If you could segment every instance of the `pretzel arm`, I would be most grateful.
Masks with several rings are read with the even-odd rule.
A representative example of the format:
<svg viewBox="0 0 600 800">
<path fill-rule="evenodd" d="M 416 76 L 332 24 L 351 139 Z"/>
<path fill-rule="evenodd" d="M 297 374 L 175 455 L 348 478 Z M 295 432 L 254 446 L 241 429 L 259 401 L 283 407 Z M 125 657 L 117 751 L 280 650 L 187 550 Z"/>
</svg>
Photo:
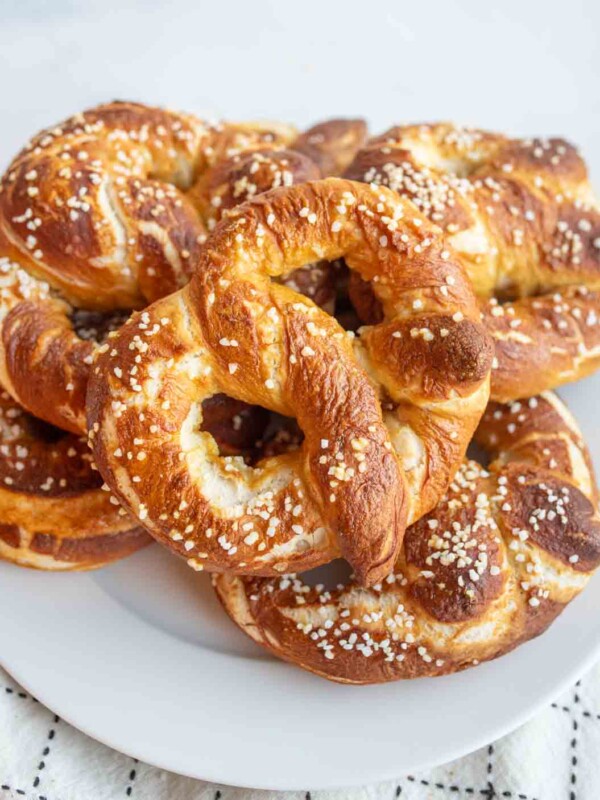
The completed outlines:
<svg viewBox="0 0 600 800">
<path fill-rule="evenodd" d="M 393 573 L 367 591 L 354 581 L 331 590 L 308 584 L 295 574 L 274 579 L 245 578 L 228 575 L 215 576 L 212 581 L 227 613 L 249 636 L 278 656 L 329 679 L 345 683 L 370 683 L 450 673 L 498 656 L 541 633 L 583 587 L 600 561 L 600 520 L 595 503 L 596 493 L 586 448 L 571 416 L 556 397 L 548 395 L 508 406 L 489 405 L 477 436 L 496 458 L 487 470 L 469 460 L 459 469 L 448 492 L 436 509 L 408 529 L 401 559 Z"/>
<path fill-rule="evenodd" d="M 560 292 L 528 298 L 500 305 L 493 302 L 483 305 L 483 319 L 494 340 L 496 360 L 492 376 L 492 396 L 499 401 L 517 396 L 531 396 L 542 391 L 586 377 L 600 367 L 600 300 L 598 293 L 582 287 L 568 287 Z"/>
<path fill-rule="evenodd" d="M 444 248 L 438 231 L 392 194 L 336 178 L 268 192 L 229 212 L 206 242 L 191 285 L 132 319 L 103 355 L 89 389 L 89 421 L 94 452 L 109 485 L 162 542 L 173 532 L 172 542 L 183 541 L 191 559 L 211 570 L 253 572 L 284 568 L 291 548 L 277 549 L 269 519 L 274 515 L 285 544 L 295 532 L 308 559 L 331 557 L 331 536 L 364 583 L 374 583 L 396 561 L 408 515 L 419 516 L 419 491 L 408 494 L 399 453 L 395 453 L 382 417 L 380 393 L 389 393 L 447 418 L 449 457 L 437 459 L 438 491 L 451 477 L 454 462 L 461 459 L 487 394 L 492 347 L 479 321 L 479 310 L 464 272 Z M 209 437 L 197 435 L 203 401 L 220 392 L 298 419 L 306 438 L 298 451 L 254 468 L 222 464 Z M 331 261 L 342 257 L 376 287 L 387 320 L 367 334 L 362 348 L 326 313 L 275 280 L 316 259 Z M 258 493 L 271 492 L 274 506 L 242 536 Z M 148 416 L 162 419 L 155 427 L 169 430 L 169 445 L 146 434 Z M 218 531 L 228 556 L 205 544 L 205 530 Z M 425 332 L 392 346 L 403 326 Z M 454 372 L 434 367 L 438 354 L 450 354 Z M 449 327 L 436 343 L 428 325 L 442 321 Z M 402 352 L 408 352 L 416 371 L 405 378 Z M 189 510 L 175 518 L 173 505 L 182 494 Z M 167 479 L 154 489 L 160 464 Z M 135 362 L 136 338 L 145 345 Z M 194 434 L 176 439 L 179 430 Z"/>
</svg>

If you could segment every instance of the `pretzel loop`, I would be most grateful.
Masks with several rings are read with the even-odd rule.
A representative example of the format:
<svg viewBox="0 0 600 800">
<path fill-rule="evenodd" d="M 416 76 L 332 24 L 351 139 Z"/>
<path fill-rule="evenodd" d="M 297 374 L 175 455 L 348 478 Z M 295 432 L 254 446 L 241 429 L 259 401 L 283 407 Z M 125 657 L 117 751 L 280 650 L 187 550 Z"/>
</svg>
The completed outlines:
<svg viewBox="0 0 600 800">
<path fill-rule="evenodd" d="M 550 394 L 504 406 L 490 403 L 476 437 L 493 458 L 488 468 L 465 460 L 438 506 L 406 531 L 402 555 L 391 575 L 367 591 L 351 579 L 331 590 L 292 574 L 273 579 L 219 575 L 212 578 L 218 595 L 230 616 L 248 635 L 280 657 L 327 678 L 344 683 L 371 683 L 450 673 L 498 656 L 541 633 L 582 589 L 600 563 L 600 522 L 591 459 L 575 422 L 559 399 Z"/>
<path fill-rule="evenodd" d="M 397 126 L 370 141 L 358 154 L 346 172 L 347 177 L 386 186 L 411 199 L 429 218 L 446 230 L 448 240 L 464 261 L 477 293 L 481 298 L 485 324 L 495 340 L 497 365 L 492 376 L 492 397 L 503 401 L 530 395 L 585 376 L 600 366 L 600 326 L 598 322 L 600 275 L 600 216 L 583 161 L 574 147 L 562 139 L 512 139 L 499 134 L 442 124 Z M 363 319 L 377 319 L 373 305 L 354 275 L 351 291 Z"/>
<path fill-rule="evenodd" d="M 268 574 L 294 564 L 300 569 L 328 560 L 341 551 L 353 565 L 361 581 L 370 582 L 387 573 L 398 554 L 406 524 L 434 505 L 460 461 L 487 399 L 492 347 L 478 319 L 478 309 L 461 265 L 444 245 L 437 229 L 392 193 L 335 178 L 270 192 L 232 211 L 217 227 L 204 248 L 191 284 L 133 318 L 106 347 L 90 386 L 88 418 L 94 455 L 109 485 L 155 536 L 188 557 L 195 568 Z M 219 458 L 210 435 L 198 431 L 202 401 L 218 392 L 297 418 L 306 438 L 299 452 L 262 461 L 256 468 Z M 271 280 L 313 260 L 342 258 L 373 284 L 385 310 L 385 323 L 355 339 L 310 301 Z M 381 401 L 388 409 L 390 433 L 383 424 Z M 157 486 L 157 469 L 167 478 Z"/>
<path fill-rule="evenodd" d="M 283 126 L 267 128 L 255 125 L 209 125 L 192 116 L 131 103 L 113 103 L 91 109 L 39 134 L 13 161 L 0 183 L 0 378 L 13 397 L 39 417 L 78 434 L 85 431 L 83 400 L 95 347 L 92 341 L 82 341 L 73 322 L 74 309 L 82 308 L 110 313 L 140 308 L 185 284 L 206 234 L 205 224 L 194 204 L 196 185 L 215 164 L 239 151 L 280 147 L 296 135 L 294 131 Z"/>
<path fill-rule="evenodd" d="M 79 570 L 100 567 L 134 552 L 152 541 L 138 522 L 127 516 L 110 495 L 101 489 L 102 479 L 94 467 L 85 438 L 65 433 L 30 416 L 3 391 L 0 395 L 0 558 L 22 566 L 48 570 Z"/>
</svg>

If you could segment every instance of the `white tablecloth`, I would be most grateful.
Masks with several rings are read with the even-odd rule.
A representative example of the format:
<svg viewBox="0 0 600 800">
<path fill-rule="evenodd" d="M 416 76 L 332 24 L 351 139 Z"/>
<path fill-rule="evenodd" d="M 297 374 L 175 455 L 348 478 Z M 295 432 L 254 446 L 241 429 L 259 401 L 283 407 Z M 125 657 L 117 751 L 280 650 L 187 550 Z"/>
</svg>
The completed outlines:
<svg viewBox="0 0 600 800">
<path fill-rule="evenodd" d="M 0 800 L 113 800 L 130 797 L 139 800 L 301 800 L 441 800 L 447 798 L 504 798 L 518 800 L 597 800 L 600 796 L 600 669 L 599 665 L 569 691 L 522 728 L 501 740 L 462 759 L 423 773 L 398 776 L 394 782 L 337 791 L 315 791 L 310 788 L 310 770 L 307 766 L 307 791 L 286 793 L 229 788 L 181 777 L 137 761 L 98 743 L 71 727 L 21 689 L 7 673 L 0 669 Z"/>
</svg>

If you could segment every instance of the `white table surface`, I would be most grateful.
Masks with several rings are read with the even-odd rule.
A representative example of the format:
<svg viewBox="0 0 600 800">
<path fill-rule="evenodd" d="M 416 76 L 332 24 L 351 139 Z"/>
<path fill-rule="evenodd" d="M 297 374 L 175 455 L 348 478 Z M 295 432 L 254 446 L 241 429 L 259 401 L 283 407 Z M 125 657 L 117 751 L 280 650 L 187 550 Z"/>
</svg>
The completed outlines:
<svg viewBox="0 0 600 800">
<path fill-rule="evenodd" d="M 1 110 L 0 163 L 6 160 L 32 132 L 72 112 L 107 99 L 138 99 L 220 117 L 277 118 L 303 124 L 332 115 L 364 115 L 376 131 L 398 122 L 445 119 L 521 134 L 562 134 L 578 142 L 600 176 L 600 96 L 597 89 L 600 58 L 597 40 L 600 4 L 591 1 L 509 0 L 493 4 L 475 0 L 386 0 L 304 0 L 300 3 L 287 0 L 158 0 L 86 2 L 71 0 L 0 0 L 0 96 Z"/>
</svg>

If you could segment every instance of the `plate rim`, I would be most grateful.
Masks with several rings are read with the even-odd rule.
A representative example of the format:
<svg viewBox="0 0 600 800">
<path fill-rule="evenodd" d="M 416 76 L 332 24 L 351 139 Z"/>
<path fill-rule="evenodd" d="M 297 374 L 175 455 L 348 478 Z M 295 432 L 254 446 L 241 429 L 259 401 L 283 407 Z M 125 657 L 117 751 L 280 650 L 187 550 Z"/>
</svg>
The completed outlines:
<svg viewBox="0 0 600 800">
<path fill-rule="evenodd" d="M 340 784 L 336 782 L 319 782 L 319 785 L 293 784 L 284 786 L 267 781 L 259 785 L 254 782 L 252 786 L 237 781 L 225 780 L 217 775 L 204 774 L 200 775 L 190 772 L 173 771 L 171 767 L 154 759 L 150 762 L 141 752 L 134 749 L 118 747 L 78 722 L 63 714 L 56 708 L 46 702 L 27 682 L 22 680 L 6 667 L 0 658 L 0 666 L 22 687 L 45 707 L 80 732 L 107 747 L 127 757 L 133 758 L 152 767 L 164 770 L 181 777 L 202 781 L 238 789 L 252 789 L 266 791 L 328 791 L 356 789 L 363 785 L 390 782 L 403 779 L 404 775 L 391 774 L 366 776 L 360 783 Z M 444 766 L 456 760 L 467 756 L 515 731 L 527 723 L 542 709 L 588 673 L 598 660 L 600 653 L 600 641 L 595 650 L 584 661 L 580 670 L 575 670 L 564 679 L 555 691 L 550 689 L 512 722 L 498 728 L 498 732 L 488 739 L 483 740 L 466 750 L 459 746 L 456 752 L 449 750 L 449 756 L 440 762 L 437 758 L 432 761 L 425 760 L 411 768 L 410 772 L 418 772 Z"/>
<path fill-rule="evenodd" d="M 25 570 L 0 561 L 0 592 L 15 599 L 0 617 L 0 638 L 13 644 L 0 653 L 0 663 L 13 679 L 69 724 L 108 747 L 146 763 L 183 776 L 234 787 L 280 791 L 338 789 L 401 779 L 408 773 L 418 773 L 469 754 L 517 729 L 571 686 L 600 659 L 600 617 L 595 610 L 600 598 L 600 569 L 584 591 L 567 606 L 548 631 L 498 659 L 453 675 L 373 686 L 347 686 L 333 684 L 280 661 L 250 657 L 197 644 L 153 622 L 103 588 L 97 572 L 56 574 Z M 596 465 L 600 467 L 600 431 L 596 423 L 595 398 L 600 396 L 600 371 L 585 381 L 559 391 L 578 419 Z M 128 691 L 163 690 L 165 678 L 188 679 L 189 710 L 181 711 L 162 696 L 154 698 L 149 710 L 129 700 Z M 97 655 L 110 655 L 103 663 L 104 686 L 95 694 L 88 689 L 89 675 L 70 667 L 75 690 L 66 693 L 64 675 L 48 679 L 47 663 L 62 666 L 73 651 L 79 656 L 76 667 L 98 670 Z M 314 736 L 312 715 L 320 722 L 315 745 L 339 738 L 333 757 L 312 760 L 307 770 L 307 749 L 300 764 L 296 756 L 300 733 L 307 730 Z M 161 670 L 144 674 L 137 685 L 131 678 L 140 662 L 139 644 L 154 648 L 147 659 Z M 90 645 L 76 647 L 86 612 L 94 615 L 96 626 Z M 357 721 L 383 723 L 366 739 L 365 758 L 347 756 L 362 753 L 362 729 L 345 730 Z M 124 562 L 127 581 L 146 580 L 147 572 L 136 567 L 137 553 Z M 421 737 L 402 737 L 403 715 L 413 712 L 420 717 L 414 722 Z M 177 752 L 176 744 L 186 741 L 178 726 L 183 726 L 202 747 Z M 475 692 L 475 698 L 487 702 L 488 715 L 460 705 Z M 39 637 L 53 644 L 50 661 L 39 664 Z M 427 736 L 427 724 L 438 719 L 438 697 L 448 722 Z M 203 741 L 196 714 L 214 724 Z M 223 612 L 223 625 L 247 640 Z M 160 726 L 160 734 L 147 733 L 147 719 Z M 430 686 L 442 686 L 448 681 L 456 684 L 432 695 Z M 294 726 L 280 722 L 295 712 L 300 711 Z M 263 751 L 270 745 L 274 755 L 264 767 Z M 223 742 L 244 750 L 232 752 L 218 749 Z M 257 696 L 246 700 L 249 688 L 261 687 Z M 270 728 L 286 731 L 286 736 L 273 736 Z M 126 719 L 125 710 L 132 717 L 119 726 L 119 713 Z M 357 705 L 341 698 L 356 697 L 362 700 Z M 128 699 L 123 711 L 117 701 L 124 696 Z M 244 702 L 241 712 L 230 697 Z M 182 665 L 172 663 L 183 652 Z M 366 713 L 363 698 L 370 698 Z M 281 702 L 289 703 L 281 715 Z M 258 710 L 258 722 L 250 716 Z M 253 737 L 246 736 L 253 724 Z"/>
<path fill-rule="evenodd" d="M 252 789 L 264 791 L 328 791 L 357 789 L 362 785 L 390 782 L 403 779 L 404 775 L 390 774 L 369 777 L 357 784 L 340 784 L 336 782 L 320 782 L 318 786 L 296 784 L 283 786 L 269 782 L 259 785 L 254 784 L 250 786 L 236 781 L 224 781 L 217 776 L 202 776 L 186 772 L 174 772 L 172 768 L 155 760 L 150 761 L 140 753 L 131 749 L 125 750 L 117 747 L 61 713 L 55 708 L 48 704 L 24 682 L 18 678 L 0 660 L 0 665 L 13 679 L 46 708 L 77 730 L 97 742 L 127 757 L 133 758 L 152 767 L 164 770 L 181 777 L 202 781 L 238 789 Z M 522 718 L 499 728 L 497 733 L 490 739 L 482 741 L 466 751 L 459 747 L 457 752 L 440 762 L 436 759 L 418 764 L 409 771 L 417 772 L 444 766 L 456 760 L 467 756 L 515 731 L 527 723 L 542 709 L 575 683 L 583 678 L 594 666 L 600 653 L 600 643 L 598 643 L 596 655 L 592 654 L 585 660 L 581 669 L 568 676 L 557 689 L 538 699 L 530 708 L 523 712 Z"/>
<path fill-rule="evenodd" d="M 75 714 L 61 702 L 61 693 L 50 680 L 44 683 L 27 673 L 26 665 L 19 664 L 19 657 L 0 655 L 0 664 L 14 680 L 46 707 L 76 729 L 98 742 L 124 755 L 184 777 L 232 787 L 279 791 L 306 791 L 348 789 L 363 785 L 401 780 L 408 772 L 418 773 L 464 757 L 519 728 L 564 691 L 568 689 L 600 659 L 600 634 L 583 656 L 574 664 L 572 669 L 566 670 L 559 681 L 555 681 L 508 719 L 500 723 L 491 723 L 483 732 L 472 729 L 454 746 L 450 740 L 442 755 L 438 750 L 434 756 L 419 758 L 409 766 L 396 766 L 392 761 L 386 769 L 367 763 L 353 768 L 351 782 L 340 781 L 339 776 L 327 777 L 321 774 L 313 784 L 308 774 L 305 782 L 294 778 L 284 783 L 277 779 L 271 781 L 266 768 L 264 777 L 257 781 L 255 775 L 250 781 L 244 778 L 245 769 L 239 766 L 229 775 L 224 775 L 217 766 L 213 770 L 211 759 L 199 759 L 199 767 L 192 769 L 173 764 L 168 755 L 159 755 L 131 742 L 123 741 L 116 724 L 113 735 L 107 735 L 93 715 L 85 720 L 85 712 Z M 206 650 L 212 659 L 239 662 L 262 663 L 258 668 L 293 673 L 297 671 L 292 665 L 275 660 L 254 659 L 239 655 Z M 196 649 L 191 642 L 180 639 L 165 631 L 155 629 L 152 624 L 119 605 L 111 596 L 105 598 L 115 604 L 139 626 L 150 631 L 151 635 L 175 639 L 181 647 Z M 509 660 L 517 651 L 481 665 L 480 669 Z M 451 675 L 429 679 L 418 679 L 418 682 L 444 681 L 458 676 Z M 350 687 L 354 693 L 373 687 Z M 518 649 L 535 646 L 535 639 Z M 564 612 L 569 612 L 577 603 L 577 598 Z M 340 684 L 324 683 L 328 686 L 340 687 Z M 311 680 L 324 681 L 309 674 Z M 472 671 L 468 670 L 457 675 L 467 675 Z"/>
</svg>

